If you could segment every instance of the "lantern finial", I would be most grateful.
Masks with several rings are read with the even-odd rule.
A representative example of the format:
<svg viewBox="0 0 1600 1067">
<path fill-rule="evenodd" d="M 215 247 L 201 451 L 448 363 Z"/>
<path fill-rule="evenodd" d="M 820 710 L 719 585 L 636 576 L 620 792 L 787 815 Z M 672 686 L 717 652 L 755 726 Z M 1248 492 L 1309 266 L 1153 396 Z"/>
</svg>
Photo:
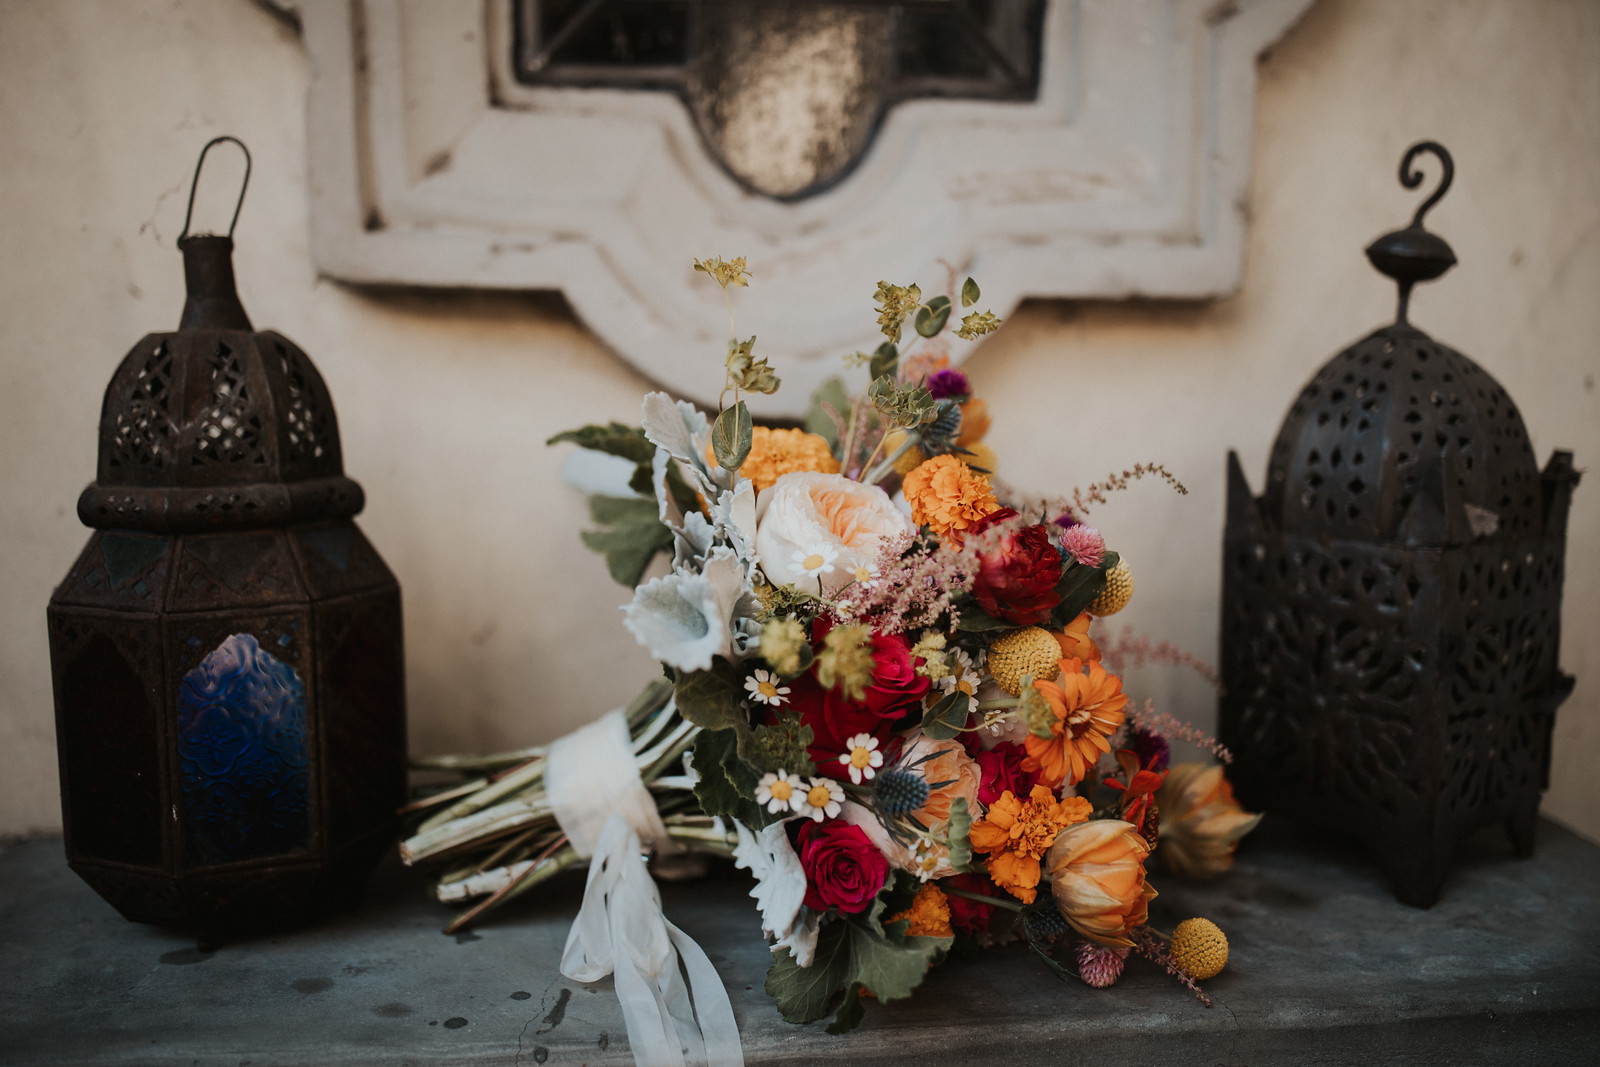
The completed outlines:
<svg viewBox="0 0 1600 1067">
<path fill-rule="evenodd" d="M 1367 247 L 1366 255 L 1377 270 L 1396 281 L 1399 290 L 1396 325 L 1406 325 L 1411 288 L 1416 282 L 1437 279 L 1457 262 L 1452 249 L 1442 238 L 1425 230 L 1422 224 L 1424 216 L 1444 195 L 1453 181 L 1454 167 L 1450 152 L 1437 142 L 1423 141 L 1411 146 L 1403 156 L 1399 171 L 1400 182 L 1407 189 L 1415 188 L 1423 182 L 1424 174 L 1413 167 L 1416 156 L 1428 151 L 1438 157 L 1443 167 L 1440 184 L 1418 208 L 1409 227 L 1383 235 Z"/>
</svg>

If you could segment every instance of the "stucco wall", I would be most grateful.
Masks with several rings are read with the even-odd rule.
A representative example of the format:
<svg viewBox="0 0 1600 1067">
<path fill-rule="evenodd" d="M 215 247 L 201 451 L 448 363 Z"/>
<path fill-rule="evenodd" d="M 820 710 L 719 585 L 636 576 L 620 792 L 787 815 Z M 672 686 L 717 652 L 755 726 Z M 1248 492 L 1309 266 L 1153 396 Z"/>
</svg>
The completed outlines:
<svg viewBox="0 0 1600 1067">
<path fill-rule="evenodd" d="M 541 442 L 578 421 L 634 418 L 647 380 L 601 347 L 558 298 L 547 295 L 366 293 L 317 279 L 307 256 L 304 119 L 308 65 L 293 31 L 248 0 L 76 2 L 0 0 L 0 592 L 0 835 L 59 827 L 44 604 L 88 536 L 73 514 L 77 493 L 94 476 L 96 416 L 110 371 L 143 332 L 175 327 L 183 296 L 176 237 L 195 151 L 212 134 L 237 133 L 255 150 L 256 172 L 237 236 L 241 296 L 256 323 L 291 335 L 317 360 L 339 407 L 347 470 L 369 493 L 361 524 L 397 572 L 405 592 L 411 735 L 415 752 L 511 747 L 549 738 L 628 698 L 655 668 L 617 623 L 624 592 L 576 541 L 584 510 Z M 1408 219 L 1415 201 L 1392 178 L 1400 152 L 1416 138 L 1435 137 L 1455 151 L 1458 182 L 1428 222 L 1453 243 L 1462 265 L 1413 299 L 1413 321 L 1476 359 L 1508 388 L 1526 417 L 1541 464 L 1554 447 L 1572 448 L 1582 468 L 1600 455 L 1600 6 L 1593 3 L 1322 0 L 1262 64 L 1247 263 L 1239 295 L 1209 304 L 1032 302 L 968 366 L 998 419 L 991 437 L 1009 482 L 1039 491 L 1068 489 L 1140 458 L 1166 462 L 1190 487 L 1186 498 L 1147 484 L 1117 498 L 1096 517 L 1136 570 L 1139 594 L 1123 619 L 1141 632 L 1215 659 L 1224 456 L 1234 446 L 1258 490 L 1271 440 L 1294 392 L 1327 356 L 1393 315 L 1393 289 L 1364 263 L 1362 245 Z M 1562 663 L 1579 684 L 1560 714 L 1547 813 L 1600 839 L 1600 692 L 1591 649 L 1600 637 L 1600 483 L 1579 486 L 1570 520 Z M 1129 689 L 1207 727 L 1215 717 L 1207 689 L 1182 673 L 1149 669 L 1129 676 Z"/>
</svg>

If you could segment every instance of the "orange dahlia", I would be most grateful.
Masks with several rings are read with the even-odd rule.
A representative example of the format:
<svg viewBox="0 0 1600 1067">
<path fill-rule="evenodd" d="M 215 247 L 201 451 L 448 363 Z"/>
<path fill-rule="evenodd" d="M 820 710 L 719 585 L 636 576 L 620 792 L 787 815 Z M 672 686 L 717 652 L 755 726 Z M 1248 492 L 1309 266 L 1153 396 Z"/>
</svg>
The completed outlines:
<svg viewBox="0 0 1600 1067">
<path fill-rule="evenodd" d="M 1129 932 L 1148 921 L 1147 905 L 1157 892 L 1146 883 L 1144 863 L 1150 848 L 1134 827 L 1123 821 L 1104 819 L 1077 824 L 1059 833 L 1048 852 L 1044 866 L 1051 883 L 1052 895 L 1062 916 L 1077 932 L 1102 944 L 1130 946 Z"/>
<path fill-rule="evenodd" d="M 1054 788 L 1065 782 L 1074 785 L 1083 779 L 1102 754 L 1110 752 L 1109 737 L 1122 725 L 1127 697 L 1122 692 L 1120 679 L 1106 671 L 1099 662 L 1091 662 L 1086 666 L 1077 657 L 1060 660 L 1061 675 L 1054 681 L 1034 681 L 1034 688 L 1044 696 L 1054 717 L 1049 726 L 1051 737 L 1045 738 L 1030 732 L 1025 741 L 1027 755 L 1022 764 L 1024 769 L 1040 771 L 1044 782 Z"/>
<path fill-rule="evenodd" d="M 975 822 L 970 828 L 969 841 L 974 852 L 987 854 L 986 868 L 994 882 L 1025 903 L 1033 903 L 1041 877 L 1040 860 L 1050 849 L 1058 834 L 1065 828 L 1086 820 L 1092 812 L 1091 803 L 1079 796 L 1057 801 L 1050 789 L 1036 784 L 1025 802 L 1008 790 L 1004 791 L 989 809 L 984 819 Z"/>
<path fill-rule="evenodd" d="M 988 479 L 974 472 L 956 456 L 945 454 L 929 459 L 906 475 L 903 482 L 903 492 L 912 512 L 912 518 L 919 526 L 928 526 L 941 537 L 953 532 L 959 534 L 999 508 Z"/>
</svg>

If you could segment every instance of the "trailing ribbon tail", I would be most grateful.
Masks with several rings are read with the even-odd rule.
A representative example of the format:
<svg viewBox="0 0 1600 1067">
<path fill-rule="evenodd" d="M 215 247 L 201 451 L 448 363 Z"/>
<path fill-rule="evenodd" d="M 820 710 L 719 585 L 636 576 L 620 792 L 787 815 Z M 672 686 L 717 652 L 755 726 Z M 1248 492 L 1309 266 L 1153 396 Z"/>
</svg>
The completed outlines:
<svg viewBox="0 0 1600 1067">
<path fill-rule="evenodd" d="M 546 773 L 547 794 L 556 818 L 576 850 L 590 859 L 586 891 L 563 952 L 561 974 L 575 981 L 592 982 L 613 974 L 635 1060 L 642 1067 L 679 1067 L 703 1063 L 710 1067 L 743 1067 L 742 1049 L 729 997 L 709 958 L 689 936 L 665 919 L 658 890 L 643 859 L 646 848 L 671 846 L 653 799 L 638 776 L 625 716 L 617 710 L 551 744 Z"/>
</svg>

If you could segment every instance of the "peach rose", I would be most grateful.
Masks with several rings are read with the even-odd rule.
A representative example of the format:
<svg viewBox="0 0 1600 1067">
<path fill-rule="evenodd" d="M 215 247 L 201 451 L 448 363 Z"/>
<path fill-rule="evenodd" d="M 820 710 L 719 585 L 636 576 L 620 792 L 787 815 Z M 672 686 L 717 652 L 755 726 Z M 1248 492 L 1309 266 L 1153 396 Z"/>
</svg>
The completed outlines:
<svg viewBox="0 0 1600 1067">
<path fill-rule="evenodd" d="M 907 765 L 916 764 L 916 771 L 931 785 L 943 782 L 948 784 L 931 790 L 928 799 L 922 807 L 912 814 L 925 824 L 949 819 L 951 805 L 956 798 L 965 798 L 970 816 L 979 818 L 978 790 L 982 780 L 982 769 L 967 753 L 964 746 L 956 740 L 936 741 L 928 738 L 917 731 L 908 737 L 900 762 Z M 916 763 L 931 753 L 938 753 L 921 764 Z"/>
<path fill-rule="evenodd" d="M 915 526 L 892 502 L 884 490 L 834 474 L 816 472 L 787 473 L 758 495 L 756 548 L 764 574 L 775 585 L 796 585 L 808 591 L 819 586 L 823 593 L 834 593 L 865 575 L 877 558 L 885 539 L 916 532 Z"/>
</svg>

